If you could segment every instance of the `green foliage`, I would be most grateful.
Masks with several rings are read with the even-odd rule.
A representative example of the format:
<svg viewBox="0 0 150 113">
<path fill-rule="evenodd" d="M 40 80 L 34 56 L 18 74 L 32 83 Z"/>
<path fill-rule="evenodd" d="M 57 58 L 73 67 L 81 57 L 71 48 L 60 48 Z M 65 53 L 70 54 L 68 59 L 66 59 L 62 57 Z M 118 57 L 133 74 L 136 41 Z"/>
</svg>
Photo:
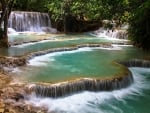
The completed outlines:
<svg viewBox="0 0 150 113">
<path fill-rule="evenodd" d="M 140 4 L 136 9 L 137 10 L 134 10 L 132 14 L 133 14 L 130 20 L 130 24 L 129 33 L 130 39 L 133 40 L 133 41 L 135 45 L 143 48 L 144 49 L 150 49 L 150 20 L 149 22 L 150 18 L 150 1 L 148 0 L 145 2 Z"/>
<path fill-rule="evenodd" d="M 126 21 L 128 20 L 128 13 L 127 11 L 128 7 L 127 7 L 129 3 L 128 4 L 128 0 L 93 0 L 57 0 L 53 1 L 48 1 L 46 5 L 45 5 L 49 10 L 52 16 L 52 19 L 56 20 L 64 17 L 64 13 L 66 13 L 66 8 L 65 10 L 66 7 L 68 11 L 67 12 L 68 13 L 77 18 L 82 20 L 97 20 L 110 19 L 108 20 L 115 19 L 119 19 L 121 22 L 121 20 Z"/>
<path fill-rule="evenodd" d="M 17 10 L 30 11 L 38 11 L 43 12 L 47 10 L 45 6 L 44 6 L 47 2 L 47 0 L 40 0 L 42 1 L 36 0 L 15 0 L 15 1 L 14 5 L 13 10 Z"/>
<path fill-rule="evenodd" d="M 115 20 L 119 21 L 119 24 L 122 24 L 123 22 L 127 22 L 129 21 L 130 26 L 129 31 L 129 35 L 136 45 L 141 47 L 145 49 L 150 49 L 150 0 L 15 0 L 15 3 L 13 9 L 14 10 L 32 11 L 49 12 L 51 18 L 53 22 L 56 22 L 60 20 L 64 21 L 63 20 L 65 15 L 70 15 L 76 18 L 77 19 L 86 21 L 87 20 L 105 20 L 103 19 L 111 20 Z M 6 0 L 0 0 L 0 6 L 2 2 Z M 0 24 L 2 22 L 1 18 L 0 20 Z M 0 33 L 2 32 L 0 28 Z M 1 5 L 0 8 L 1 10 Z"/>
<path fill-rule="evenodd" d="M 98 17 L 98 14 L 96 14 L 97 9 L 98 11 L 98 6 L 97 2 L 93 2 L 96 0 L 91 1 L 93 0 L 88 1 L 80 0 L 73 1 L 65 0 L 56 0 L 55 2 L 53 1 L 51 2 L 50 0 L 47 6 L 47 9 L 48 7 L 50 13 L 52 13 L 52 18 L 56 20 L 60 18 L 64 18 L 62 17 L 66 14 L 72 14 L 70 15 L 80 18 L 78 19 L 83 19 L 83 17 L 85 17 L 89 19 L 95 18 Z"/>
<path fill-rule="evenodd" d="M 62 16 L 61 16 L 63 12 L 62 13 L 63 9 L 62 11 L 62 4 L 63 6 L 62 2 L 63 4 L 63 0 L 57 0 L 53 1 L 48 1 L 46 5 L 45 3 L 45 7 L 47 8 L 51 15 L 51 18 L 55 21 L 59 19 L 61 19 Z"/>
<path fill-rule="evenodd" d="M 52 20 L 53 19 L 54 21 L 61 20 L 62 20 L 65 13 L 66 13 L 65 9 L 66 7 L 68 11 L 66 12 L 77 18 L 83 20 L 100 20 L 107 19 L 109 20 L 114 19 L 118 19 L 121 21 L 127 21 L 128 19 L 127 11 L 129 2 L 128 1 L 128 0 L 89 0 L 41 0 L 39 3 L 39 0 L 16 0 L 15 4 L 14 5 L 14 10 L 33 11 L 38 11 L 45 12 L 49 11 Z"/>
</svg>

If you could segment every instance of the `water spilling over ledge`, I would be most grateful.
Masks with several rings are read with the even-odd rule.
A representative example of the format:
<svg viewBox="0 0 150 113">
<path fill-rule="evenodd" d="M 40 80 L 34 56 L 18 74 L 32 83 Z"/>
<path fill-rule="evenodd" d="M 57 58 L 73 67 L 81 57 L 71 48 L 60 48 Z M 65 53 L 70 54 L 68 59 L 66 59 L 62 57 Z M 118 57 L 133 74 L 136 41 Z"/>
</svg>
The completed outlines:
<svg viewBox="0 0 150 113">
<path fill-rule="evenodd" d="M 127 41 L 128 37 L 127 30 L 119 29 L 121 30 L 117 29 L 111 30 L 107 30 L 103 28 L 99 28 L 99 30 L 94 31 L 93 34 L 99 37 L 102 37 L 116 39 L 126 39 Z"/>
<path fill-rule="evenodd" d="M 98 92 L 105 91 L 110 91 L 125 88 L 131 85 L 134 81 L 133 77 L 131 73 L 127 68 L 123 67 L 121 68 L 125 69 L 125 72 L 119 75 L 120 76 L 115 76 L 111 78 L 111 77 L 106 79 L 100 78 L 95 79 L 93 78 L 86 78 L 78 79 L 73 81 L 69 81 L 55 84 L 47 84 L 49 83 L 43 84 L 45 83 L 38 84 L 34 84 L 29 87 L 28 93 L 33 93 L 38 97 L 48 97 L 57 98 L 66 96 L 81 92 L 86 91 Z M 150 61 L 142 60 L 134 59 L 136 60 L 131 60 L 127 62 L 119 62 L 122 64 L 126 66 L 139 67 L 150 67 Z"/>
<path fill-rule="evenodd" d="M 147 60 L 134 59 L 127 61 L 123 61 L 119 62 L 119 63 L 124 65 L 128 67 L 145 67 L 149 68 L 150 66 L 150 61 L 148 60 Z"/>
<path fill-rule="evenodd" d="M 86 91 L 92 91 L 96 92 L 101 91 L 110 91 L 118 89 L 125 88 L 131 84 L 132 82 L 133 84 L 133 78 L 131 74 L 131 72 L 129 75 L 119 76 L 121 77 L 116 77 L 108 79 L 99 79 L 85 78 L 72 81 L 65 82 L 56 84 L 45 84 L 39 84 L 30 86 L 28 92 L 30 93 L 34 93 L 37 95 L 35 96 L 46 97 L 51 97 L 56 98 L 64 96 L 67 96 L 72 94 L 81 92 Z"/>
</svg>

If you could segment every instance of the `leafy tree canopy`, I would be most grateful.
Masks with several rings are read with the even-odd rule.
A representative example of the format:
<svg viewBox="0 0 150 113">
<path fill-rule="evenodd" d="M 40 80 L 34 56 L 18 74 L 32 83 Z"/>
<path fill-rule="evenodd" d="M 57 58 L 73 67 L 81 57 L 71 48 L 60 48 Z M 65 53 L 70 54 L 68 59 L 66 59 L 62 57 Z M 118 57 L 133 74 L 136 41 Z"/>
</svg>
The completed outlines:
<svg viewBox="0 0 150 113">
<path fill-rule="evenodd" d="M 98 20 L 107 19 L 118 19 L 118 17 L 121 21 L 122 16 L 127 15 L 127 9 L 128 1 L 126 0 L 92 0 L 57 0 L 53 1 L 48 1 L 46 5 L 45 5 L 48 9 L 51 14 L 52 14 L 52 18 L 56 20 L 63 17 L 66 6 L 67 8 L 67 12 L 74 16 L 75 16 L 80 19 L 91 20 L 95 20 L 100 19 Z"/>
<path fill-rule="evenodd" d="M 137 46 L 147 50 L 150 49 L 150 20 L 149 22 L 150 18 L 150 0 L 143 0 L 143 1 L 141 0 L 139 4 L 139 1 L 138 4 L 135 5 L 135 4 L 132 6 L 136 8 L 133 10 L 132 11 L 132 15 L 129 22 L 130 23 L 129 34 L 130 38 L 134 43 Z"/>
</svg>

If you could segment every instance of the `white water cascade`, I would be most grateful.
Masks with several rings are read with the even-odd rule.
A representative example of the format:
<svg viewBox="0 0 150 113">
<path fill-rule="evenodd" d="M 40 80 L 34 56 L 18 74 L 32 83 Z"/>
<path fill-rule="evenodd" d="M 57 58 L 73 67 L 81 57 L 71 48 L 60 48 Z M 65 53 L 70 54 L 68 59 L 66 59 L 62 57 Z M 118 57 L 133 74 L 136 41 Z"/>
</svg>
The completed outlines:
<svg viewBox="0 0 150 113">
<path fill-rule="evenodd" d="M 11 12 L 9 19 L 8 26 L 10 28 L 12 28 L 18 32 L 23 32 L 27 31 L 34 32 L 55 32 L 56 30 L 51 27 L 51 22 L 48 14 L 47 13 L 33 12 L 26 12 L 15 11 Z"/>
<path fill-rule="evenodd" d="M 99 37 L 111 38 L 116 39 L 128 39 L 127 31 L 125 30 L 116 30 L 118 29 L 112 30 L 106 30 L 102 28 L 99 29 L 93 32 L 94 34 L 95 35 Z"/>
<path fill-rule="evenodd" d="M 30 95 L 29 100 L 25 101 L 29 104 L 36 106 L 43 106 L 47 108 L 48 109 L 48 113 L 140 113 L 141 108 L 142 107 L 138 106 L 138 100 L 142 100 L 142 98 L 146 98 L 144 97 L 149 95 L 147 93 L 147 95 L 142 91 L 147 90 L 149 90 L 150 89 L 149 85 L 149 81 L 147 79 L 147 75 L 141 74 L 144 73 L 150 73 L 150 69 L 148 68 L 133 68 L 134 67 L 130 68 L 130 70 L 132 73 L 135 81 L 132 85 L 128 87 L 123 89 L 106 92 L 107 91 L 97 92 L 91 92 L 87 91 L 73 95 L 62 98 L 52 99 L 54 98 L 48 98 L 38 97 L 33 94 L 34 95 Z M 143 101 L 143 105 L 144 103 L 146 101 Z M 147 110 L 149 110 L 148 107 Z"/>
</svg>

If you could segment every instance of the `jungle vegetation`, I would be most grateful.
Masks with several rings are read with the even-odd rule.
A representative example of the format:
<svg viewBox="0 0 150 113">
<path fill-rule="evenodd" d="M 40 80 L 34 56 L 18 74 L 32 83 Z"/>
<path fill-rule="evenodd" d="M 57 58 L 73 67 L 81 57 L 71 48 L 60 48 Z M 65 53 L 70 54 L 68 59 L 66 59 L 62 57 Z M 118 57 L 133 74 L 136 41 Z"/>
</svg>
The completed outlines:
<svg viewBox="0 0 150 113">
<path fill-rule="evenodd" d="M 66 18 L 64 17 L 70 15 L 78 20 L 89 21 L 99 21 L 107 19 L 108 20 L 117 20 L 119 25 L 120 24 L 125 23 L 123 22 L 129 23 L 129 28 L 128 32 L 129 34 L 129 38 L 133 41 L 135 45 L 144 49 L 150 49 L 150 0 L 112 0 L 61 0 L 40 0 L 40 3 L 39 0 L 0 0 L 0 8 L 1 12 L 0 21 L 0 39 L 4 39 L 6 40 L 3 42 L 7 42 L 7 24 L 9 15 L 12 10 L 27 11 L 33 11 L 48 12 L 55 26 L 61 19 L 62 21 Z M 6 43 L 6 46 L 8 46 L 8 43 Z"/>
</svg>

